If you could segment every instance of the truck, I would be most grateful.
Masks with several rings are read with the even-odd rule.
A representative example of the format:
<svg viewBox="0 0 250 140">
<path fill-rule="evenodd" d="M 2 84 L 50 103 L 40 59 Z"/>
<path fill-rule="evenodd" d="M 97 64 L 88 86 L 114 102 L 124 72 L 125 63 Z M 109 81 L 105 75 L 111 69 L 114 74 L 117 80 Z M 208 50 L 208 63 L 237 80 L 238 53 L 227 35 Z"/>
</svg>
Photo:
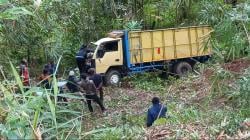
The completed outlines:
<svg viewBox="0 0 250 140">
<path fill-rule="evenodd" d="M 96 69 L 96 73 L 100 74 L 104 77 L 106 85 L 118 85 L 122 77 L 136 73 L 139 73 L 156 70 L 168 71 L 170 73 L 180 76 L 184 75 L 188 72 L 192 71 L 193 67 L 197 61 L 202 63 L 208 60 L 212 56 L 212 51 L 210 42 L 211 32 L 213 31 L 211 27 L 204 25 L 202 26 L 192 26 L 188 27 L 172 28 L 152 30 L 138 30 L 136 31 L 118 30 L 108 33 L 108 36 L 90 44 L 95 48 L 93 54 L 91 61 L 91 67 L 94 67 Z"/>
</svg>

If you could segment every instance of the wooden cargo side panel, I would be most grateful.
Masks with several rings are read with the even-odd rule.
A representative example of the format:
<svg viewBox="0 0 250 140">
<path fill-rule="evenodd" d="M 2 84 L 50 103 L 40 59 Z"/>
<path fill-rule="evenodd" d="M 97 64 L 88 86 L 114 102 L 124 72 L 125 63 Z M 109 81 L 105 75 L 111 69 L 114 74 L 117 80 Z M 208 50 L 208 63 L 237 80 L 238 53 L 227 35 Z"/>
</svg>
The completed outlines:
<svg viewBox="0 0 250 140">
<path fill-rule="evenodd" d="M 179 28 L 171 29 L 143 31 L 135 31 L 129 33 L 130 52 L 131 54 L 130 59 L 132 64 L 148 62 L 177 59 L 182 58 L 187 58 L 199 56 L 207 55 L 211 54 L 211 45 L 206 43 L 210 36 L 211 28 L 204 26 L 202 27 L 197 27 Z"/>
<path fill-rule="evenodd" d="M 175 32 L 176 48 L 176 57 L 179 58 L 183 58 L 190 57 L 190 47 L 188 35 L 188 29 L 176 29 Z"/>
<path fill-rule="evenodd" d="M 170 60 L 175 58 L 175 51 L 174 40 L 173 33 L 174 35 L 174 30 L 166 30 L 164 31 L 164 35 L 165 47 L 164 45 L 165 53 L 165 58 L 166 60 Z"/>
<path fill-rule="evenodd" d="M 203 28 L 197 28 L 198 41 L 198 45 L 197 52 L 198 56 L 203 55 L 202 52 L 203 54 L 203 44 L 202 37 L 204 34 L 203 30 L 204 32 Z"/>
<path fill-rule="evenodd" d="M 205 47 L 206 52 L 207 50 L 206 54 L 212 54 L 212 45 L 210 40 L 211 36 L 212 29 L 210 28 L 212 27 L 206 27 L 205 30 L 207 36 L 205 42 L 206 42 Z"/>
<path fill-rule="evenodd" d="M 135 32 L 131 32 L 129 35 L 130 49 L 130 55 L 131 53 L 130 59 L 132 64 L 139 63 L 140 63 L 142 59 L 141 56 L 142 58 L 141 52 L 141 48 L 140 37 L 140 33 Z"/>
<path fill-rule="evenodd" d="M 191 56 L 198 56 L 198 50 L 197 52 L 198 48 L 198 42 L 197 38 L 198 40 L 197 31 L 195 27 L 193 28 L 191 28 L 190 31 L 190 38 L 191 44 L 190 42 L 191 48 Z"/>
<path fill-rule="evenodd" d="M 154 61 L 157 61 L 164 60 L 163 55 L 164 50 L 163 50 L 164 48 L 163 43 L 164 45 L 163 40 L 164 42 L 163 38 L 163 34 L 162 32 L 164 31 L 159 31 L 161 30 L 150 33 L 152 34 L 153 41 L 152 43 L 153 57 Z"/>
<path fill-rule="evenodd" d="M 143 62 L 149 62 L 153 61 L 152 54 L 152 46 L 151 42 L 152 42 L 151 32 L 141 32 L 141 40 L 142 50 Z"/>
</svg>

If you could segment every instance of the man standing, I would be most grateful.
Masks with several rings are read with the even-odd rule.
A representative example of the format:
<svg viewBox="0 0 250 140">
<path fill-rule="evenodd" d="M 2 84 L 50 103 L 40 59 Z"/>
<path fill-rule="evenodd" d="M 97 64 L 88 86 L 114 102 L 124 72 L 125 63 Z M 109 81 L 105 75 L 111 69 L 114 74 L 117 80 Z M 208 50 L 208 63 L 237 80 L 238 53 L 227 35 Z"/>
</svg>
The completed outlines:
<svg viewBox="0 0 250 140">
<path fill-rule="evenodd" d="M 80 49 L 77 53 L 75 57 L 77 62 L 77 66 L 78 66 L 80 74 L 84 73 L 85 67 L 85 62 L 87 51 L 86 53 L 87 49 L 87 46 L 85 45 L 81 45 Z"/>
<path fill-rule="evenodd" d="M 103 83 L 102 76 L 98 74 L 96 74 L 96 72 L 94 68 L 90 68 L 88 71 L 88 72 L 90 76 L 90 78 L 88 79 L 93 80 L 94 83 L 96 88 L 99 92 L 100 96 L 100 99 L 103 103 L 103 87 L 102 89 Z"/>
<path fill-rule="evenodd" d="M 80 84 L 81 88 L 83 88 L 85 90 L 86 94 L 86 97 L 85 95 L 87 102 L 88 108 L 91 113 L 93 112 L 93 108 L 91 104 L 92 100 L 96 102 L 100 107 L 103 113 L 106 110 L 102 103 L 97 95 L 96 91 L 97 91 L 94 83 L 91 79 L 90 81 L 89 78 L 84 74 L 81 75 L 82 80 Z"/>
<path fill-rule="evenodd" d="M 147 116 L 147 125 L 146 123 L 147 127 L 153 126 L 152 125 L 156 119 L 157 120 L 158 118 L 162 118 L 166 117 L 167 107 L 166 107 L 160 103 L 160 99 L 157 97 L 153 97 L 152 102 L 152 106 L 148 109 Z"/>
</svg>

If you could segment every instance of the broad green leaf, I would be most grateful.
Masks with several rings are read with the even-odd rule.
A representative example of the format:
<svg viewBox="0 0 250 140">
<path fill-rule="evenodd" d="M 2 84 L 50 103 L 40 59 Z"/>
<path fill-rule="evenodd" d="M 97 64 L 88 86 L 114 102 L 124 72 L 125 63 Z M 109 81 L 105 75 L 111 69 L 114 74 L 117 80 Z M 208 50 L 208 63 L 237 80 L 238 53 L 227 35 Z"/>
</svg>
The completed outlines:
<svg viewBox="0 0 250 140">
<path fill-rule="evenodd" d="M 57 128 L 56 114 L 55 111 L 55 106 L 52 102 L 49 95 L 48 94 L 46 90 L 46 94 L 49 105 L 53 118 L 53 120 L 55 124 L 56 128 Z"/>
<path fill-rule="evenodd" d="M 55 74 L 53 74 L 53 86 L 54 100 L 55 104 L 57 104 L 57 96 L 59 91 L 57 81 Z"/>
<path fill-rule="evenodd" d="M 64 97 L 72 99 L 84 99 L 86 98 L 79 95 L 79 96 L 69 93 L 65 93 L 67 94 L 61 94 L 57 96 Z M 80 100 L 79 101 L 80 103 Z"/>
<path fill-rule="evenodd" d="M 158 125 L 162 125 L 166 124 L 167 120 L 166 118 L 160 118 L 156 120 L 155 121 L 153 125 L 155 126 Z"/>
<path fill-rule="evenodd" d="M 58 126 L 47 129 L 42 132 L 43 133 L 47 133 L 54 129 L 65 128 L 69 127 L 70 123 L 71 123 L 76 120 L 82 117 L 83 116 L 79 116 L 75 118 L 68 121 L 64 123 L 58 124 Z"/>
<path fill-rule="evenodd" d="M 15 68 L 12 63 L 13 62 L 10 62 L 11 68 L 14 75 L 17 83 L 20 89 L 22 94 L 24 95 L 24 87 L 21 79 Z"/>
<path fill-rule="evenodd" d="M 8 4 L 8 0 L 0 0 L 0 5 Z"/>
<path fill-rule="evenodd" d="M 0 83 L 0 92 L 1 90 L 4 95 L 6 99 L 7 97 L 8 100 L 12 100 L 13 99 L 13 95 L 11 93 L 8 89 L 4 87 L 5 86 Z"/>
<path fill-rule="evenodd" d="M 15 7 L 5 10 L 5 12 L 13 15 L 33 15 L 32 12 L 28 11 L 26 8 L 22 7 Z"/>
<path fill-rule="evenodd" d="M 33 121 L 33 128 L 36 129 L 37 127 L 37 125 L 39 117 L 40 111 L 38 110 L 36 110 Z"/>
<path fill-rule="evenodd" d="M 55 104 L 57 104 L 57 96 L 59 91 L 58 88 L 57 82 L 56 75 L 59 65 L 60 62 L 62 58 L 62 57 L 61 55 L 57 63 L 55 71 L 53 74 L 53 90 L 54 94 Z"/>
<path fill-rule="evenodd" d="M 67 109 L 63 110 L 60 110 L 55 113 L 71 113 L 73 115 L 74 114 L 75 115 L 79 114 L 78 115 L 82 113 L 80 112 Z"/>
<path fill-rule="evenodd" d="M 32 12 L 29 11 L 23 7 L 14 7 L 9 9 L 8 9 L 4 11 L 1 13 L 0 14 L 0 19 L 9 19 L 14 20 L 18 18 L 19 16 L 24 15 L 33 15 Z"/>
</svg>

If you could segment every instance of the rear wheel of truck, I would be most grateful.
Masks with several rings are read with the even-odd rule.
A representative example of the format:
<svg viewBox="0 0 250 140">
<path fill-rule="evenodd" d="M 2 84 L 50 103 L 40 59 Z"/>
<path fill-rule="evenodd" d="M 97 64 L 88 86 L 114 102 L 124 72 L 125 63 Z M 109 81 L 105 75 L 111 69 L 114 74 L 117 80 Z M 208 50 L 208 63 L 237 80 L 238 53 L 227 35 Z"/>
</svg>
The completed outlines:
<svg viewBox="0 0 250 140">
<path fill-rule="evenodd" d="M 183 62 L 180 62 L 175 65 L 174 72 L 179 76 L 183 76 L 187 74 L 192 71 L 192 67 L 191 64 L 187 63 L 189 62 L 181 61 Z"/>
<path fill-rule="evenodd" d="M 105 77 L 106 86 L 107 84 L 108 86 L 111 85 L 118 85 L 120 83 L 121 79 L 121 75 L 119 71 L 115 70 L 112 70 L 108 71 L 108 72 Z"/>
</svg>

